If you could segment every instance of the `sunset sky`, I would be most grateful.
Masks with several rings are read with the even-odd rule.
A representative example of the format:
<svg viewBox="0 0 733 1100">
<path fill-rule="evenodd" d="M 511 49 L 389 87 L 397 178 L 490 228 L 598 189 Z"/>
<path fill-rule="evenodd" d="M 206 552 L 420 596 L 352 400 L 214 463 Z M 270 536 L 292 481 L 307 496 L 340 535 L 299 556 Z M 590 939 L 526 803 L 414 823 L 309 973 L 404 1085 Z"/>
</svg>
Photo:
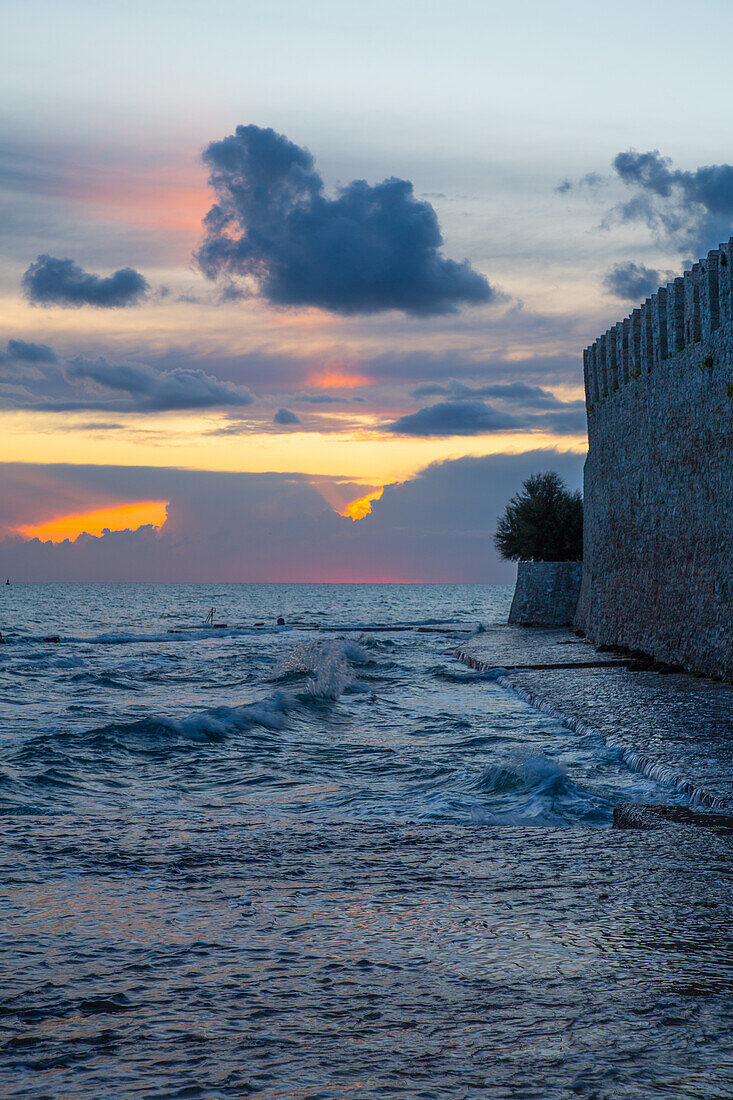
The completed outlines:
<svg viewBox="0 0 733 1100">
<path fill-rule="evenodd" d="M 578 488 L 585 446 L 581 349 L 670 276 L 732 233 L 733 197 L 729 116 L 731 68 L 714 47 L 733 32 L 733 8 L 721 0 L 613 5 L 600 32 L 597 10 L 581 0 L 371 4 L 165 0 L 109 5 L 92 0 L 5 0 L 0 51 L 0 418 L 0 570 L 19 579 L 509 580 L 513 570 L 497 561 L 491 542 L 496 516 L 529 472 L 552 467 Z"/>
</svg>

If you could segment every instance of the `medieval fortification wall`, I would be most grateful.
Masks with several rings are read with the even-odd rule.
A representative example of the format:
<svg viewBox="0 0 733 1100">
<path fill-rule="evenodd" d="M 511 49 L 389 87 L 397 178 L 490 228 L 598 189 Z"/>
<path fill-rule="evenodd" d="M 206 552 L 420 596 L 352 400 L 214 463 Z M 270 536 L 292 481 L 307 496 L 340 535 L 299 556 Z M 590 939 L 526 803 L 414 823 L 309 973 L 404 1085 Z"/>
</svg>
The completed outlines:
<svg viewBox="0 0 733 1100">
<path fill-rule="evenodd" d="M 590 449 L 585 465 L 583 581 L 575 625 L 597 644 L 619 644 L 642 650 L 660 660 L 733 680 L 733 239 L 660 290 L 624 320 L 612 327 L 583 353 Z"/>
</svg>

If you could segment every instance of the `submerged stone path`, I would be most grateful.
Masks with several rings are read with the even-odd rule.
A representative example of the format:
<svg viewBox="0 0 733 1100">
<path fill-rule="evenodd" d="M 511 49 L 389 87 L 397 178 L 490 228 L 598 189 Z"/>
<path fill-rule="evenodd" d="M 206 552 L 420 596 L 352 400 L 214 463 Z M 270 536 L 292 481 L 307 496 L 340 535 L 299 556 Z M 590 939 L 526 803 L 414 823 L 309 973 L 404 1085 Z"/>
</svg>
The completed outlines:
<svg viewBox="0 0 733 1100">
<path fill-rule="evenodd" d="M 562 719 L 581 735 L 596 734 L 618 748 L 628 766 L 690 796 L 694 806 L 733 812 L 733 686 L 683 673 L 642 669 L 632 660 L 604 659 L 591 644 L 566 630 L 542 627 L 505 626 L 493 627 L 462 642 L 454 655 L 476 670 L 502 670 L 496 679 L 535 707 Z"/>
</svg>

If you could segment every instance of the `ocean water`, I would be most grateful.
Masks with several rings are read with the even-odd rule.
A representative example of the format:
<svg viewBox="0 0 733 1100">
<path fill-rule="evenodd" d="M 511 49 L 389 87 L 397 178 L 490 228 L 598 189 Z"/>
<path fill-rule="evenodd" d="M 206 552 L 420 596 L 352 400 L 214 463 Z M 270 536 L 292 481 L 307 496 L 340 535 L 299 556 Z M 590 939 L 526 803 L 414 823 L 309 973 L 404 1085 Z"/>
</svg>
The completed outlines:
<svg viewBox="0 0 733 1100">
<path fill-rule="evenodd" d="M 451 655 L 470 630 L 505 621 L 512 592 L 507 587 L 415 585 L 16 585 L 0 590 L 0 898 L 0 1095 L 10 1097 L 260 1097 L 264 1098 L 479 1097 L 563 1098 L 726 1097 L 733 1095 L 731 839 L 695 828 L 622 833 L 609 828 L 618 801 L 684 801 L 684 796 L 629 768 L 618 748 L 534 709 L 487 673 L 471 672 Z M 200 625 L 211 606 L 227 629 L 209 630 Z"/>
</svg>

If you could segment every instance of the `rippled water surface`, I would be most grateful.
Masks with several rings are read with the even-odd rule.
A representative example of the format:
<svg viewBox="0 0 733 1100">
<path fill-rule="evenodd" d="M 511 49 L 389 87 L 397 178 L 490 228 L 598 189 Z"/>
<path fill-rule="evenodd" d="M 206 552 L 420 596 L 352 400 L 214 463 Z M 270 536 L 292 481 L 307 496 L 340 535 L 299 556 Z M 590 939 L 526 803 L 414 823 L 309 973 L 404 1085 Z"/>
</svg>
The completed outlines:
<svg viewBox="0 0 733 1100">
<path fill-rule="evenodd" d="M 684 800 L 626 765 L 620 752 L 598 735 L 582 736 L 450 656 L 469 630 L 505 620 L 511 592 L 486 586 L 12 585 L 0 591 L 0 781 L 2 892 L 0 899 L 0 1037 L 6 1097 L 574 1097 L 730 1097 L 733 1093 L 730 838 L 694 828 L 625 833 L 609 829 L 615 802 Z M 206 630 L 199 625 L 212 605 L 226 630 Z"/>
</svg>

